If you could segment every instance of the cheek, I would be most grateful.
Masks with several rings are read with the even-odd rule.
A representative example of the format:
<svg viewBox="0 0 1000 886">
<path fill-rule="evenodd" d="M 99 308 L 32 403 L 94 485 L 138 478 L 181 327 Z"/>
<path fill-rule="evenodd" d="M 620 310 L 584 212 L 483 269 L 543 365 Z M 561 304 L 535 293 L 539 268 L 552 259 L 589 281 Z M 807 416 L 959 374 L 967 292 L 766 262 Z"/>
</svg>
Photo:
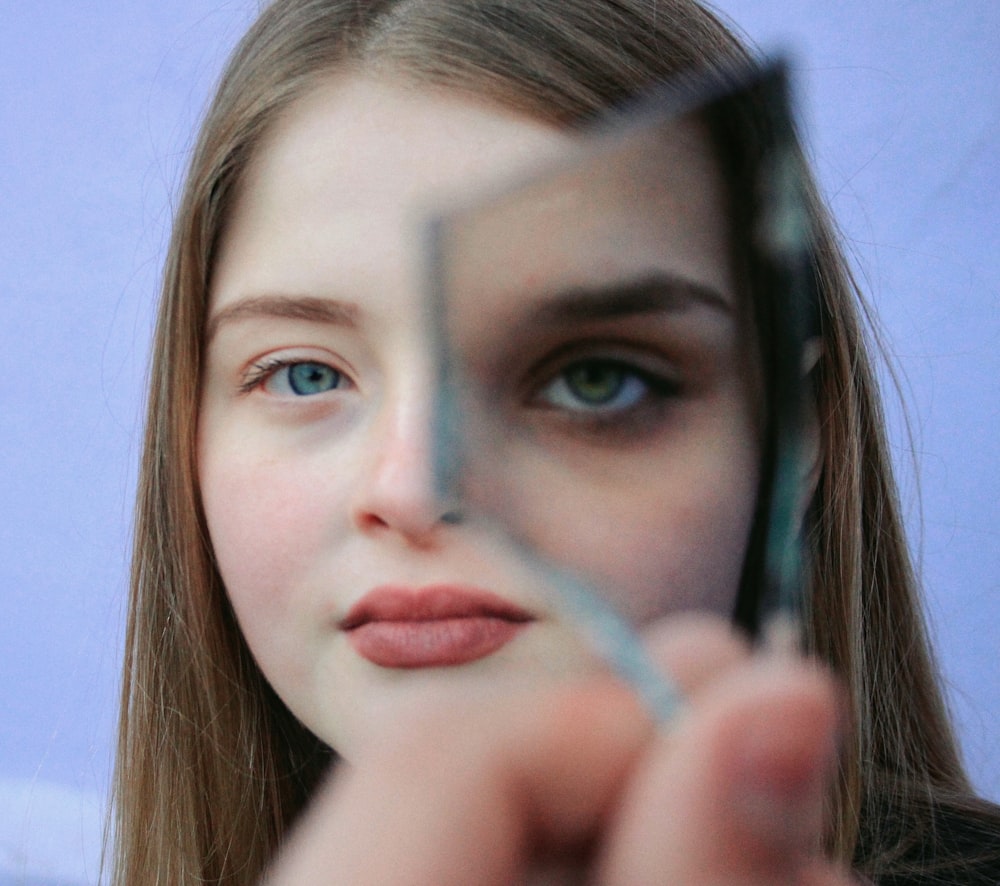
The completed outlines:
<svg viewBox="0 0 1000 886">
<path fill-rule="evenodd" d="M 756 506 L 759 466 L 752 434 L 715 437 L 716 443 L 665 449 L 662 455 L 637 457 L 632 470 L 596 482 L 577 473 L 556 474 L 540 468 L 533 472 L 538 482 L 521 489 L 516 501 L 507 499 L 511 522 L 545 555 L 606 589 L 621 613 L 638 625 L 672 612 L 697 609 L 728 617 L 734 607 Z"/>
<path fill-rule="evenodd" d="M 745 477 L 729 478 L 716 476 L 698 487 L 688 480 L 672 484 L 659 501 L 636 509 L 632 514 L 620 513 L 619 524 L 630 526 L 629 531 L 620 531 L 614 553 L 612 582 L 619 595 L 621 607 L 634 622 L 643 623 L 673 612 L 697 609 L 726 617 L 732 612 L 743 568 L 756 502 L 756 483 L 744 484 Z"/>
<path fill-rule="evenodd" d="M 316 471 L 272 458 L 255 456 L 250 446 L 226 446 L 224 440 L 202 449 L 199 462 L 202 499 L 218 567 L 238 620 L 254 652 L 258 655 L 261 638 L 278 640 L 304 604 L 311 574 L 317 567 L 323 551 L 328 548 L 333 516 L 337 509 L 337 489 L 317 482 Z"/>
</svg>

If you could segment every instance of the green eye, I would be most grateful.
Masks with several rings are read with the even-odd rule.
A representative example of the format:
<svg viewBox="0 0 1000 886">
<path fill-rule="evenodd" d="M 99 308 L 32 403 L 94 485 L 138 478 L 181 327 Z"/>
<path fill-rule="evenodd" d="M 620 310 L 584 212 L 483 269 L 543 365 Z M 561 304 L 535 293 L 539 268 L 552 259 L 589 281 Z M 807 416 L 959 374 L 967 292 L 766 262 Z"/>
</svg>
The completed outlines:
<svg viewBox="0 0 1000 886">
<path fill-rule="evenodd" d="M 572 412 L 600 412 L 604 413 L 625 412 L 638 405 L 648 397 L 655 385 L 644 372 L 621 361 L 595 358 L 577 361 L 564 368 L 540 393 L 540 400 L 548 406 Z"/>
<path fill-rule="evenodd" d="M 619 396 L 630 380 L 630 376 L 620 364 L 598 361 L 590 361 L 572 366 L 563 375 L 567 390 L 584 403 L 595 406 L 605 406 Z"/>
</svg>

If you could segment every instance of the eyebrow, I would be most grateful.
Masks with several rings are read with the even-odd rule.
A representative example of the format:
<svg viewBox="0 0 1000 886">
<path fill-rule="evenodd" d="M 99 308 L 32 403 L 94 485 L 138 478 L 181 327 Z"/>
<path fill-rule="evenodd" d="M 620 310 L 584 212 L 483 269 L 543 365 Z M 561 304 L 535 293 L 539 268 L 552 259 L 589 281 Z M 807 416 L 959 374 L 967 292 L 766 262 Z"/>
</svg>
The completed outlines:
<svg viewBox="0 0 1000 886">
<path fill-rule="evenodd" d="M 653 273 L 595 286 L 576 286 L 558 291 L 540 301 L 531 312 L 529 322 L 548 325 L 570 322 L 583 322 L 605 320 L 645 314 L 680 312 L 693 307 L 704 307 L 728 316 L 733 314 L 734 306 L 720 291 L 711 286 L 679 276 L 662 273 Z"/>
<path fill-rule="evenodd" d="M 288 319 L 322 323 L 352 328 L 358 326 L 359 310 L 357 305 L 334 299 L 311 296 L 278 295 L 269 294 L 242 299 L 225 307 L 209 318 L 204 338 L 209 344 L 223 325 L 247 319 Z"/>
<path fill-rule="evenodd" d="M 530 313 L 528 324 L 555 325 L 570 322 L 582 323 L 655 313 L 677 312 L 700 305 L 727 315 L 732 313 L 733 307 L 723 294 L 715 288 L 676 275 L 654 273 L 597 286 L 576 286 L 558 291 L 542 300 Z M 209 318 L 205 333 L 205 343 L 210 343 L 224 325 L 248 319 L 291 319 L 354 328 L 358 325 L 360 311 L 357 305 L 339 300 L 321 297 L 269 294 L 242 299 L 225 307 Z"/>
</svg>

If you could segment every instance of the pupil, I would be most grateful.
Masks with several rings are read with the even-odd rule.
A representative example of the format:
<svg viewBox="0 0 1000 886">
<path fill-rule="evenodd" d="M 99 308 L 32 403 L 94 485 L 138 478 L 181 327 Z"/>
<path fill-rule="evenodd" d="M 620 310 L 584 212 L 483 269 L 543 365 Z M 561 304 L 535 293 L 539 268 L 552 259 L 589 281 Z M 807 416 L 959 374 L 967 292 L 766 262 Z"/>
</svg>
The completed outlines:
<svg viewBox="0 0 1000 886">
<path fill-rule="evenodd" d="M 621 369 L 610 364 L 590 363 L 580 365 L 570 370 L 567 380 L 574 393 L 582 399 L 590 403 L 603 404 L 614 398 L 620 391 L 624 382 L 624 375 Z"/>
</svg>

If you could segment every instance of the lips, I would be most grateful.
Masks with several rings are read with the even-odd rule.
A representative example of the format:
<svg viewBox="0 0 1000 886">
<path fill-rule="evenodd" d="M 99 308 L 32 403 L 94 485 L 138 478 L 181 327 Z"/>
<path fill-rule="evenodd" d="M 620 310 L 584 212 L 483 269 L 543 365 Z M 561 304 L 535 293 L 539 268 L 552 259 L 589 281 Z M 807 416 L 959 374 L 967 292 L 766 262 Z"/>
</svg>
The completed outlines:
<svg viewBox="0 0 1000 886">
<path fill-rule="evenodd" d="M 490 655 L 507 644 L 534 619 L 527 611 L 492 593 L 481 589 L 446 585 L 435 585 L 417 589 L 394 587 L 380 587 L 370 592 L 353 606 L 339 625 L 358 654 L 377 665 L 389 668 L 417 668 L 461 665 Z"/>
</svg>

